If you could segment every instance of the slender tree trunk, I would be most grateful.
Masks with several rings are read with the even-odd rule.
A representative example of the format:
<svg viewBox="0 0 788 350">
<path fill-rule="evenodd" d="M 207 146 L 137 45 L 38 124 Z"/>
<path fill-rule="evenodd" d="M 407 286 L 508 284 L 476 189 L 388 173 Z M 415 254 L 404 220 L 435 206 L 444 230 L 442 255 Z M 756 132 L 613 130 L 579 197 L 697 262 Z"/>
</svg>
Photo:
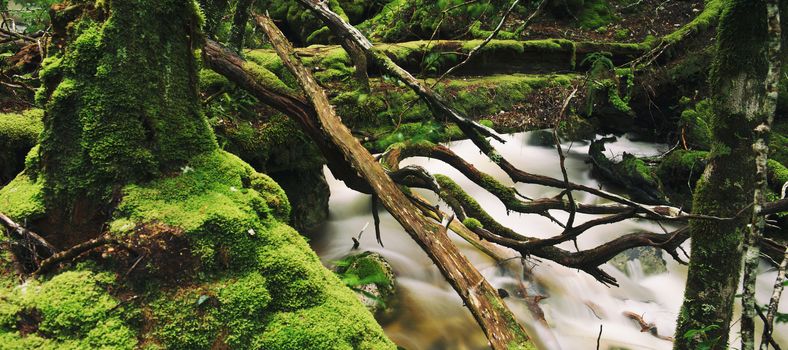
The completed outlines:
<svg viewBox="0 0 788 350">
<path fill-rule="evenodd" d="M 290 45 L 283 35 L 268 17 L 258 16 L 258 22 L 265 31 L 283 62 L 296 77 L 315 108 L 320 124 L 333 143 L 337 146 L 362 176 L 369 181 L 375 193 L 387 209 L 433 260 L 451 285 L 459 294 L 485 332 L 493 349 L 532 348 L 525 331 L 501 299 L 497 292 L 459 251 L 449 238 L 445 227 L 424 217 L 389 177 L 383 168 L 352 134 L 336 115 L 324 91 L 319 87 L 309 71 L 296 58 Z"/>
<path fill-rule="evenodd" d="M 246 25 L 249 19 L 250 13 L 249 13 L 253 0 L 237 0 L 229 41 L 229 46 L 238 53 L 244 48 Z"/>
<path fill-rule="evenodd" d="M 353 63 L 355 68 L 354 75 L 355 82 L 358 84 L 358 88 L 366 92 L 370 92 L 370 87 L 368 73 L 368 63 L 366 55 L 363 50 L 356 46 L 356 45 L 353 41 L 344 39 L 346 40 L 342 40 L 342 46 L 345 50 Z"/>
<path fill-rule="evenodd" d="M 734 298 L 740 276 L 746 226 L 753 213 L 752 203 L 755 183 L 755 152 L 752 147 L 756 139 L 755 128 L 768 120 L 774 109 L 770 109 L 766 82 L 769 72 L 767 14 L 765 1 L 733 0 L 727 3 L 718 28 L 717 53 L 711 74 L 712 105 L 716 116 L 712 127 L 716 140 L 710 161 L 694 195 L 694 206 L 696 213 L 724 217 L 737 217 L 731 221 L 691 222 L 692 252 L 684 301 L 679 317 L 674 349 L 697 349 L 706 345 L 711 349 L 727 349 Z"/>
<path fill-rule="evenodd" d="M 229 5 L 229 0 L 202 0 L 201 2 L 205 16 L 204 34 L 209 38 L 214 38 L 219 26 L 220 25 Z"/>
<path fill-rule="evenodd" d="M 760 258 L 760 252 L 758 243 L 765 229 L 765 217 L 759 214 L 766 202 L 766 195 L 768 188 L 767 164 L 769 151 L 768 140 L 772 123 L 778 100 L 780 74 L 781 70 L 781 30 L 778 0 L 767 0 L 768 41 L 768 73 L 765 80 L 766 88 L 766 96 L 764 110 L 767 115 L 765 120 L 755 128 L 754 132 L 756 139 L 752 147 L 756 155 L 756 176 L 753 204 L 754 215 L 750 224 L 747 239 L 744 270 L 742 302 L 743 309 L 741 327 L 742 350 L 753 350 L 755 346 L 755 321 L 757 304 L 755 294 L 757 271 Z"/>
</svg>

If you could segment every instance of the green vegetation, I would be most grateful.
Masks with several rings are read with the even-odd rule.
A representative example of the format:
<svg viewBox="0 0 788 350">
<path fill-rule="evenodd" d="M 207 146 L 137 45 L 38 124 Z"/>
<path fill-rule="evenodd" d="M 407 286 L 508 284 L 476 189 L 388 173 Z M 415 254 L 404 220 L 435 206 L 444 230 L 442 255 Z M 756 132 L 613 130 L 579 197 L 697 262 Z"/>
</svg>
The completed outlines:
<svg viewBox="0 0 788 350">
<path fill-rule="evenodd" d="M 43 128 L 41 121 L 43 113 L 41 110 L 33 109 L 20 114 L 6 114 L 0 113 L 0 186 L 8 182 L 24 168 L 24 161 L 27 153 L 38 141 L 38 137 Z"/>
<path fill-rule="evenodd" d="M 216 144 L 200 109 L 195 89 L 166 88 L 170 86 L 190 86 L 196 74 L 193 51 L 189 42 L 179 39 L 189 35 L 192 28 L 200 25 L 201 19 L 196 12 L 184 11 L 182 6 L 154 4 L 144 1 L 132 1 L 113 4 L 113 15 L 102 24 L 83 20 L 79 35 L 58 60 L 50 60 L 46 70 L 59 72 L 62 79 L 55 89 L 46 93 L 49 97 L 44 118 L 45 127 L 41 137 L 41 151 L 47 161 L 43 174 L 47 200 L 68 203 L 79 196 L 108 199 L 114 183 L 147 179 L 177 169 L 193 156 L 216 148 Z M 136 27 L 135 23 L 150 23 L 138 30 L 128 30 Z M 140 74 L 139 67 L 145 67 L 145 74 Z M 168 21 L 158 21 L 154 18 L 168 18 Z M 152 56 L 148 52 L 160 52 Z"/>
<path fill-rule="evenodd" d="M 202 20 L 191 1 L 175 0 L 154 3 L 149 0 L 112 2 L 110 16 L 102 23 L 86 18 L 80 22 L 77 38 L 46 66 L 47 88 L 38 96 L 46 105 L 40 147 L 33 150 L 26 160 L 27 170 L 0 191 L 0 210 L 15 220 L 33 225 L 56 244 L 71 245 L 91 239 L 106 226 L 110 236 L 127 244 L 129 249 L 100 248 L 103 258 L 84 257 L 46 276 L 0 290 L 0 338 L 12 348 L 133 349 L 187 349 L 221 347 L 244 349 L 394 349 L 372 316 L 334 274 L 325 269 L 299 233 L 284 224 L 290 217 L 291 205 L 280 186 L 235 156 L 220 150 L 200 105 L 198 82 L 205 90 L 230 88 L 222 78 L 210 73 L 199 74 L 191 40 Z M 97 228 L 79 224 L 80 205 L 87 200 L 90 207 L 106 206 Z M 284 139 L 288 131 L 281 128 L 262 135 L 244 130 L 235 134 L 237 140 L 249 137 Z M 71 218 L 51 229 L 43 219 L 64 214 Z M 131 268 L 130 252 L 145 252 L 139 266 Z M 278 80 L 272 73 L 260 67 L 258 76 L 272 82 Z"/>
<path fill-rule="evenodd" d="M 393 310 L 393 304 L 396 291 L 396 283 L 394 273 L 388 262 L 379 253 L 365 252 L 360 254 L 350 255 L 340 260 L 335 263 L 335 271 L 346 286 L 355 291 L 364 305 L 374 314 L 381 318 L 390 315 Z"/>
<path fill-rule="evenodd" d="M 0 292 L 0 339 L 4 349 L 20 350 L 27 349 L 136 349 L 137 341 L 132 319 L 138 316 L 129 306 L 124 304 L 109 292 L 110 286 L 117 282 L 115 275 L 104 272 L 96 272 L 89 269 L 81 269 L 62 273 L 47 280 L 39 281 L 30 281 L 21 286 L 2 288 Z"/>
</svg>

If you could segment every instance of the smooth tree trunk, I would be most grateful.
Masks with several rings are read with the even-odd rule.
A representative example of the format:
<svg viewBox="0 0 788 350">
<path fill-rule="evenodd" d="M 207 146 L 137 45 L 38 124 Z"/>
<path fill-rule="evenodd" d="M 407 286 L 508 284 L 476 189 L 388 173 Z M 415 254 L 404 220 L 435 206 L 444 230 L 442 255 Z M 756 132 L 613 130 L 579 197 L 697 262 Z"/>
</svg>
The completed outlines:
<svg viewBox="0 0 788 350">
<path fill-rule="evenodd" d="M 692 252 L 684 300 L 679 316 L 674 349 L 727 349 L 734 299 L 741 274 L 744 239 L 753 210 L 752 204 L 756 179 L 755 152 L 752 147 L 757 137 L 754 129 L 769 120 L 771 113 L 766 82 L 769 75 L 767 13 L 765 1 L 732 0 L 726 4 L 718 27 L 716 56 L 711 73 L 712 104 L 715 115 L 712 127 L 716 141 L 712 151 L 712 156 L 694 195 L 695 213 L 735 219 L 716 221 L 695 221 L 691 223 Z"/>
<path fill-rule="evenodd" d="M 341 151 L 355 168 L 370 184 L 375 194 L 387 209 L 436 264 L 440 270 L 471 311 L 487 336 L 493 349 L 524 349 L 533 348 L 523 328 L 518 322 L 495 290 L 450 240 L 445 227 L 424 217 L 416 206 L 410 202 L 377 161 L 360 143 L 336 115 L 324 91 L 317 83 L 312 75 L 297 59 L 289 42 L 268 17 L 258 16 L 258 22 L 266 33 L 283 62 L 294 75 L 305 91 L 316 111 L 320 124 L 330 139 Z"/>
</svg>

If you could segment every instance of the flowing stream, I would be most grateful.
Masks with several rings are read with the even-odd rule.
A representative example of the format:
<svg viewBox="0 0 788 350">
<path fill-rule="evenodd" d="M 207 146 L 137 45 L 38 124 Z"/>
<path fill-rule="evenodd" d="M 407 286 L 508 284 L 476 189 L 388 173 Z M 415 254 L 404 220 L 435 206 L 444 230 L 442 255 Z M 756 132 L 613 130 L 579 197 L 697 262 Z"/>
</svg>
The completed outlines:
<svg viewBox="0 0 788 350">
<path fill-rule="evenodd" d="M 506 290 L 509 295 L 505 300 L 541 349 L 595 349 L 601 326 L 600 349 L 671 349 L 672 343 L 649 332 L 641 332 L 641 326 L 623 313 L 628 312 L 639 315 L 648 323 L 653 323 L 659 336 L 673 337 L 677 315 L 682 301 L 687 268 L 673 261 L 668 254 L 662 253 L 668 272 L 648 275 L 639 260 L 629 260 L 623 273 L 608 263 L 602 268 L 618 280 L 620 287 L 606 287 L 584 273 L 547 261 L 528 260 L 524 267 L 518 259 L 501 266 L 452 233 L 454 241 L 494 287 Z M 397 276 L 399 298 L 393 318 L 383 322 L 384 330 L 393 341 L 408 350 L 435 349 L 489 349 L 486 338 L 462 302 L 427 256 L 390 215 L 381 211 L 381 226 L 384 248 L 377 244 L 372 223 L 370 197 L 350 190 L 327 171 L 331 192 L 329 221 L 311 239 L 312 246 L 327 266 L 351 253 L 353 238 L 369 223 L 358 251 L 377 251 L 390 262 Z M 560 227 L 538 215 L 507 214 L 502 203 L 443 162 L 423 158 L 412 158 L 403 163 L 421 165 L 432 173 L 450 176 L 502 223 L 528 236 L 547 237 L 560 233 Z M 495 144 L 502 155 L 525 171 L 562 178 L 557 153 L 553 147 L 539 146 L 537 133 L 521 133 L 507 136 L 507 144 Z M 595 228 L 583 234 L 577 243 L 580 249 L 588 249 L 626 233 L 642 230 L 661 232 L 662 228 L 650 222 L 630 221 Z M 591 186 L 601 186 L 590 175 L 591 166 L 586 163 L 588 144 L 563 144 L 567 153 L 566 168 L 571 181 Z M 451 149 L 481 170 L 510 185 L 509 178 L 468 141 L 450 143 Z M 606 145 L 608 156 L 619 156 L 624 152 L 643 156 L 660 154 L 667 149 L 665 145 L 633 141 L 626 137 Z M 758 300 L 762 305 L 768 302 L 776 272 L 763 263 L 758 280 Z M 540 186 L 516 184 L 518 191 L 534 198 L 557 195 L 559 190 Z M 525 298 L 545 297 L 538 302 L 549 326 L 545 326 L 532 316 Z M 788 344 L 788 325 L 777 326 L 775 337 L 780 344 Z M 575 192 L 577 201 L 602 203 L 599 199 Z M 788 297 L 784 294 L 780 312 L 788 312 Z M 738 348 L 739 336 L 732 331 L 731 344 Z M 566 221 L 567 213 L 553 211 L 553 216 Z M 559 247 L 569 250 L 575 250 L 573 243 L 567 242 Z M 578 222 L 594 218 L 588 215 L 578 215 Z M 435 195 L 423 192 L 434 202 L 438 201 Z"/>
</svg>

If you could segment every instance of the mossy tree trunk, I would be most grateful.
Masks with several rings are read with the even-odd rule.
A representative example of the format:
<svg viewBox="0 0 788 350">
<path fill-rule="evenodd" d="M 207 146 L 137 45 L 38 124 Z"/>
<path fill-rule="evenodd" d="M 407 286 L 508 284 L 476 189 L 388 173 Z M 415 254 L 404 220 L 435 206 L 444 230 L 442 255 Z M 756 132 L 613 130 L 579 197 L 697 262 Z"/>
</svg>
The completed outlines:
<svg viewBox="0 0 788 350">
<path fill-rule="evenodd" d="M 246 26 L 249 20 L 250 13 L 249 13 L 253 0 L 237 0 L 233 20 L 229 41 L 229 46 L 237 52 L 242 52 L 244 45 L 246 30 Z"/>
<path fill-rule="evenodd" d="M 100 234 L 119 186 L 136 181 L 148 180 L 177 170 L 195 155 L 217 149 L 217 144 L 210 128 L 200 109 L 196 80 L 196 64 L 194 52 L 199 42 L 200 20 L 193 2 L 172 0 L 164 1 L 139 0 L 135 1 L 112 1 L 109 5 L 113 14 L 106 23 L 85 20 L 76 33 L 77 37 L 60 57 L 46 65 L 44 75 L 58 75 L 60 81 L 53 90 L 46 93 L 49 98 L 43 119 L 44 128 L 40 141 L 40 167 L 48 212 L 47 223 L 42 223 L 41 231 L 59 233 L 51 238 L 54 244 L 62 248 L 79 243 Z"/>
<path fill-rule="evenodd" d="M 200 2 L 202 6 L 205 17 L 204 31 L 206 36 L 210 38 L 213 38 L 220 25 L 223 18 L 229 7 L 229 0 L 201 0 Z"/>
<path fill-rule="evenodd" d="M 732 314 L 734 298 L 740 276 L 746 223 L 752 215 L 752 203 L 755 179 L 755 154 L 752 148 L 755 136 L 753 129 L 768 119 L 767 96 L 765 81 L 768 72 L 767 45 L 768 38 L 765 1 L 734 0 L 727 3 L 718 28 L 716 56 L 710 78 L 714 114 L 713 129 L 715 141 L 710 161 L 694 195 L 694 206 L 696 213 L 725 217 L 737 217 L 732 221 L 698 221 L 691 223 L 692 237 L 692 253 L 684 301 L 679 317 L 674 349 L 697 349 L 707 345 L 711 349 L 726 349 Z"/>
</svg>

